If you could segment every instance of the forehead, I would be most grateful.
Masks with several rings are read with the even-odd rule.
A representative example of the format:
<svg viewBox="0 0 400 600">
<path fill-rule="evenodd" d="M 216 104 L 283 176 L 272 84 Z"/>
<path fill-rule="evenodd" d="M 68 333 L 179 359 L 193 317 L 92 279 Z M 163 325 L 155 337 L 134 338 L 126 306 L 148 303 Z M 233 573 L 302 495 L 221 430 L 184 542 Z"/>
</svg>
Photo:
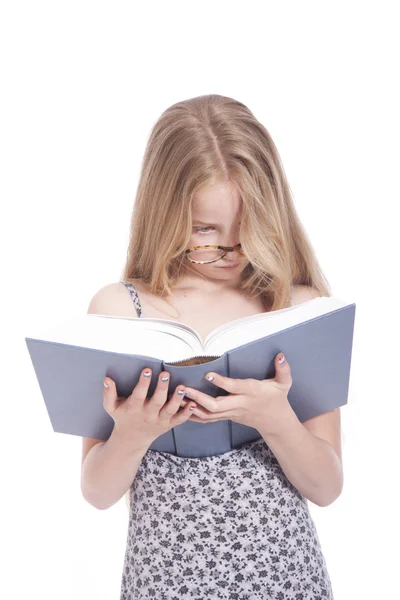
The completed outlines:
<svg viewBox="0 0 400 600">
<path fill-rule="evenodd" d="M 234 185 L 230 183 L 223 182 L 211 185 L 204 188 L 197 193 L 193 200 L 193 207 L 192 214 L 194 219 L 212 220 L 214 222 L 219 222 L 226 221 L 240 215 L 242 202 L 239 193 Z"/>
</svg>

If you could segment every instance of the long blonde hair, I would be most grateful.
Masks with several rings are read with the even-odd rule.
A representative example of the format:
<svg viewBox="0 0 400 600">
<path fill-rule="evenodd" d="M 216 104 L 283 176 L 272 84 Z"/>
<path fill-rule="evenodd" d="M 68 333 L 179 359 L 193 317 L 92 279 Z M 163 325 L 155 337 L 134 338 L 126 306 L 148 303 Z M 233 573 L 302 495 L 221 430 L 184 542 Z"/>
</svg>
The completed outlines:
<svg viewBox="0 0 400 600">
<path fill-rule="evenodd" d="M 126 261 L 121 278 L 125 280 L 140 280 L 152 294 L 167 297 L 183 274 L 185 250 L 192 234 L 192 199 L 202 188 L 220 182 L 228 182 L 236 186 L 242 201 L 240 240 L 243 251 L 249 263 L 242 272 L 241 289 L 250 297 L 260 296 L 267 312 L 288 306 L 291 284 L 311 286 L 323 296 L 331 295 L 329 285 L 321 269 L 305 230 L 297 214 L 290 189 L 278 151 L 268 131 L 243 103 L 226 96 L 209 94 L 177 102 L 165 110 L 152 128 L 144 154 L 131 220 L 129 242 Z"/>
</svg>

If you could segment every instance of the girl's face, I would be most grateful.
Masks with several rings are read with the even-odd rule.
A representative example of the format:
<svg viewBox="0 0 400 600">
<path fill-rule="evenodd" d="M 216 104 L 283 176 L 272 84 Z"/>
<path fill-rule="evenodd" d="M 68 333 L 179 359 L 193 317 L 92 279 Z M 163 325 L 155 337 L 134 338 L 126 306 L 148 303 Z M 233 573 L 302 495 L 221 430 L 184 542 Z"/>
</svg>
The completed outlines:
<svg viewBox="0 0 400 600">
<path fill-rule="evenodd" d="M 234 246 L 240 242 L 239 236 L 241 205 L 241 201 L 237 191 L 230 183 L 221 183 L 208 187 L 199 192 L 193 202 L 192 219 L 192 234 L 187 248 L 208 244 L 213 245 Z M 191 272 L 195 271 L 202 275 L 214 280 L 226 280 L 233 281 L 238 280 L 240 274 L 248 263 L 244 255 L 237 251 L 227 253 L 221 260 L 207 264 L 200 264 L 188 263 Z"/>
</svg>

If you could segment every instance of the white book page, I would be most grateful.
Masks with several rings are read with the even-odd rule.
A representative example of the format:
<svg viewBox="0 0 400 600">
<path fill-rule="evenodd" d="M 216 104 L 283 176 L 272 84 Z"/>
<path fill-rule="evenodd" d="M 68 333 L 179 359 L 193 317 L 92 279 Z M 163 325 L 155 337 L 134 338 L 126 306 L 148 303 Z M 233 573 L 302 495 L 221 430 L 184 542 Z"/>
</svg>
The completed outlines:
<svg viewBox="0 0 400 600">
<path fill-rule="evenodd" d="M 83 315 L 75 315 L 53 324 L 43 323 L 32 326 L 30 334 L 25 337 L 30 338 L 88 348 L 127 354 L 138 354 L 161 359 L 167 361 L 179 361 L 202 353 L 202 348 L 195 332 L 186 326 L 165 320 L 129 318 L 92 314 L 88 313 Z"/>
<path fill-rule="evenodd" d="M 236 320 L 222 326 L 212 332 L 208 337 L 206 341 L 206 352 L 220 355 L 229 350 L 285 329 L 347 305 L 348 303 L 333 297 L 318 297 L 298 305 L 275 311 L 263 313 L 254 316 Z"/>
<path fill-rule="evenodd" d="M 210 355 L 215 356 L 222 356 L 226 351 L 256 340 L 349 304 L 334 297 L 319 297 L 304 303 L 276 311 L 264 313 L 231 321 L 215 329 L 206 339 L 205 348 L 198 333 L 192 328 L 182 323 L 164 319 L 136 318 L 91 314 L 92 313 L 74 315 L 51 325 L 46 321 L 32 326 L 30 334 L 24 337 L 45 341 L 126 354 L 137 354 L 156 358 L 169 362 L 175 362 L 198 356 Z"/>
<path fill-rule="evenodd" d="M 146 325 L 146 327 L 161 332 L 169 333 L 172 332 L 192 347 L 195 352 L 204 350 L 202 340 L 198 332 L 189 326 L 180 322 L 166 319 L 152 318 L 123 317 L 117 316 L 92 314 L 90 313 L 85 316 L 92 317 L 97 317 L 109 319 L 115 319 L 125 321 L 129 321 Z"/>
</svg>

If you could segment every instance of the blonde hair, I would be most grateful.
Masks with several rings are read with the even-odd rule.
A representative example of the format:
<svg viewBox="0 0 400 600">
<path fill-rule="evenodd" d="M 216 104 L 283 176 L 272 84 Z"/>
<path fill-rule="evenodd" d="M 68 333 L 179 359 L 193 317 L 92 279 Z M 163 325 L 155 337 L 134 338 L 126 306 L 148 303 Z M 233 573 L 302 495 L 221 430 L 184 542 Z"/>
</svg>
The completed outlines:
<svg viewBox="0 0 400 600">
<path fill-rule="evenodd" d="M 241 288 L 248 297 L 261 297 L 266 311 L 277 310 L 289 305 L 291 284 L 311 286 L 323 296 L 331 295 L 329 285 L 321 269 L 305 230 L 296 212 L 290 189 L 278 151 L 268 131 L 243 103 L 226 96 L 209 94 L 177 102 L 163 112 L 152 128 L 144 154 L 131 221 L 129 242 L 126 261 L 122 274 L 124 280 L 139 280 L 151 294 L 167 297 L 189 266 L 183 255 L 192 234 L 192 201 L 196 194 L 204 187 L 220 182 L 232 183 L 239 192 L 242 203 L 240 234 L 241 247 L 249 263 L 242 272 Z"/>
</svg>

